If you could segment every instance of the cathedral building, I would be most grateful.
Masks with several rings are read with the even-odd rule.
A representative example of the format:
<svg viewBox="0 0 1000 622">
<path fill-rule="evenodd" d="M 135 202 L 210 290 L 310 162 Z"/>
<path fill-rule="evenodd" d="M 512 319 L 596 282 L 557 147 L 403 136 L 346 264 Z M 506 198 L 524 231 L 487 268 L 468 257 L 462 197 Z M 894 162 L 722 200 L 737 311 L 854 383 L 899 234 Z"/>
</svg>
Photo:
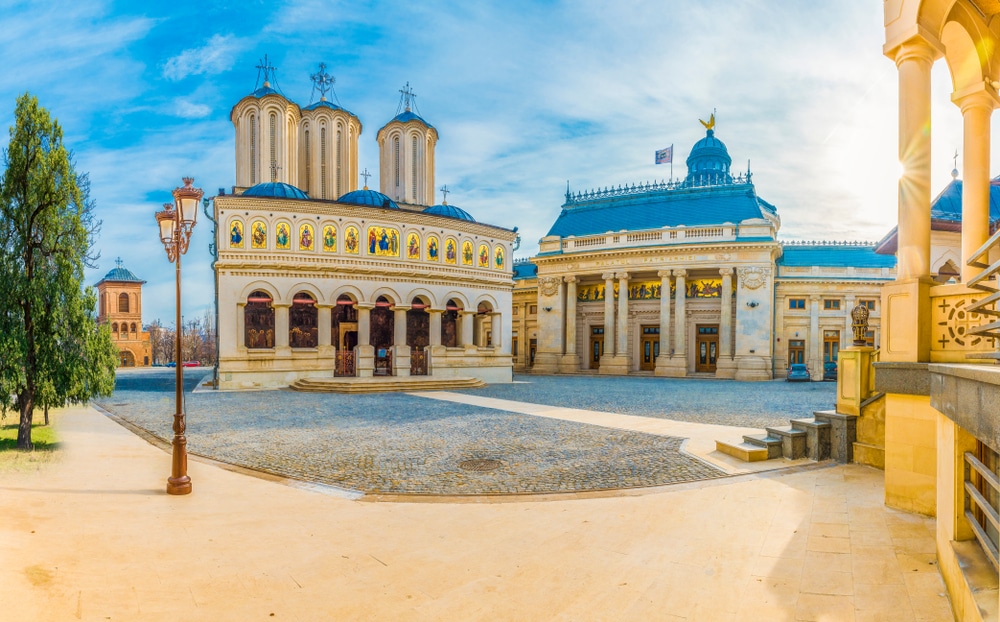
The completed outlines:
<svg viewBox="0 0 1000 622">
<path fill-rule="evenodd" d="M 407 84 L 396 115 L 375 134 L 379 147 L 380 191 L 358 186 L 358 143 L 363 127 L 357 116 L 326 98 L 332 79 L 322 68 L 313 78 L 321 98 L 302 108 L 270 85 L 270 67 L 264 66 L 264 85 L 239 101 L 230 113 L 236 136 L 236 183 L 232 192 L 214 198 L 219 298 L 219 388 L 280 387 L 305 378 L 400 376 L 474 377 L 489 382 L 511 382 L 511 338 L 512 254 L 516 231 L 480 222 L 464 210 L 443 200 L 434 206 L 434 154 L 439 132 L 416 112 L 414 95 Z"/>
<path fill-rule="evenodd" d="M 687 175 L 682 181 L 638 184 L 567 194 L 562 209 L 532 260 L 515 264 L 513 356 L 516 370 L 546 373 L 652 374 L 671 377 L 704 376 L 760 381 L 783 376 L 791 363 L 805 363 L 817 381 L 823 378 L 824 362 L 835 362 L 840 348 L 851 344 L 850 310 L 860 302 L 871 310 L 869 341 L 879 340 L 879 294 L 881 285 L 894 278 L 895 257 L 877 254 L 873 244 L 823 242 L 786 244 L 777 237 L 781 222 L 776 207 L 759 196 L 750 172 L 734 174 L 726 145 L 715 136 L 714 119 L 706 124 L 707 134 L 693 146 L 687 159 Z"/>
<path fill-rule="evenodd" d="M 151 354 L 150 334 L 142 329 L 142 286 L 145 282 L 123 266 L 122 259 L 117 259 L 115 268 L 108 272 L 97 284 L 99 306 L 98 315 L 98 323 L 110 325 L 113 340 L 119 351 L 119 367 L 149 367 Z"/>
</svg>

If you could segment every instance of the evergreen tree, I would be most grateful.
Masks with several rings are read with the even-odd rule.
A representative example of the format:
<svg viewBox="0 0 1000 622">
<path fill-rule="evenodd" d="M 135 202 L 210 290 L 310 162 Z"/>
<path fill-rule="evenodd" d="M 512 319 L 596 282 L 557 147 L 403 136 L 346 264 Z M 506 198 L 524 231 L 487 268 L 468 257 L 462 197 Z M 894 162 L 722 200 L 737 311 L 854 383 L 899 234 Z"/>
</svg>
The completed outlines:
<svg viewBox="0 0 1000 622">
<path fill-rule="evenodd" d="M 17 99 L 14 125 L 10 129 L 10 141 L 4 153 L 5 170 L 0 181 L 0 354 L 0 408 L 5 416 L 8 409 L 16 409 L 20 415 L 17 447 L 21 450 L 32 450 L 31 427 L 35 407 L 54 407 L 85 402 L 94 396 L 112 393 L 117 355 L 108 327 L 96 325 L 96 296 L 91 287 L 83 288 L 84 266 L 92 266 L 91 242 L 101 224 L 94 219 L 87 178 L 76 174 L 70 154 L 64 146 L 61 127 L 38 102 L 37 98 L 26 93 Z"/>
</svg>

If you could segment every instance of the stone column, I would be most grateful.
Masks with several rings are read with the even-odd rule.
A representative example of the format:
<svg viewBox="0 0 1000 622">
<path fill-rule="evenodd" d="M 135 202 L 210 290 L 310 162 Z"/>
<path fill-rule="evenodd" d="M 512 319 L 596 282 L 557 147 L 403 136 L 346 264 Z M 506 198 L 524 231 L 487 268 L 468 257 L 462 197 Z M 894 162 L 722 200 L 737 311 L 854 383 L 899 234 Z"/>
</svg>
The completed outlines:
<svg viewBox="0 0 1000 622">
<path fill-rule="evenodd" d="M 495 311 L 490 314 L 490 329 L 492 337 L 492 341 L 491 345 L 498 353 L 503 351 L 504 347 L 503 334 L 503 313 Z"/>
<path fill-rule="evenodd" d="M 733 328 L 732 324 L 733 310 L 733 289 L 732 280 L 734 270 L 730 267 L 726 267 L 719 270 L 721 278 L 719 339 L 719 355 L 717 361 L 716 376 L 720 378 L 734 378 L 736 374 L 736 367 L 733 355 Z"/>
<path fill-rule="evenodd" d="M 822 346 L 823 342 L 819 322 L 819 306 L 820 296 L 813 293 L 810 297 L 810 343 L 808 361 L 808 366 L 813 380 L 822 380 L 823 358 Z"/>
<path fill-rule="evenodd" d="M 576 311 L 577 301 L 577 284 L 578 280 L 576 276 L 571 275 L 563 278 L 566 285 L 565 302 L 565 335 L 564 339 L 565 353 L 560 360 L 559 369 L 560 373 L 572 373 L 579 370 L 579 359 L 577 355 L 577 315 Z"/>
<path fill-rule="evenodd" d="M 976 91 L 954 99 L 962 111 L 964 124 L 963 149 L 962 226 L 961 280 L 964 284 L 983 270 L 966 264 L 973 255 L 989 238 L 990 176 L 990 148 L 991 116 L 997 100 L 985 90 L 985 85 L 979 84 Z"/>
<path fill-rule="evenodd" d="M 432 309 L 428 308 L 427 311 L 429 315 L 429 346 L 433 347 L 441 345 L 442 315 L 445 310 L 441 309 Z"/>
<path fill-rule="evenodd" d="M 476 311 L 466 311 L 464 310 L 459 312 L 461 324 L 460 339 L 460 344 L 468 351 L 476 351 L 476 345 L 473 339 L 474 327 L 474 319 L 476 315 Z"/>
<path fill-rule="evenodd" d="M 615 344 L 615 321 L 614 286 L 614 273 L 606 273 L 602 275 L 605 282 L 604 327 L 604 350 L 600 364 L 602 368 L 605 364 L 605 358 L 609 359 L 614 356 Z"/>
<path fill-rule="evenodd" d="M 618 314 L 616 332 L 616 343 L 615 354 L 619 357 L 626 357 L 628 352 L 628 306 L 629 302 L 628 283 L 630 276 L 627 272 L 621 272 L 616 275 L 619 283 L 618 306 Z"/>
<path fill-rule="evenodd" d="M 325 370 L 329 370 L 332 376 L 335 365 L 335 349 L 332 345 L 331 335 L 332 329 L 332 305 L 326 304 L 317 304 L 318 340 L 318 348 L 319 367 Z"/>
<path fill-rule="evenodd" d="M 674 269 L 675 283 L 675 346 L 671 357 L 678 357 L 684 360 L 684 365 L 685 371 L 687 366 L 686 359 L 686 269 Z"/>
<path fill-rule="evenodd" d="M 245 308 L 247 302 L 241 301 L 237 303 L 237 322 L 236 320 L 237 331 L 236 340 L 237 348 L 246 348 Z"/>
<path fill-rule="evenodd" d="M 291 350 L 289 346 L 289 310 L 291 305 L 288 303 L 272 303 L 275 314 L 275 353 L 276 357 L 291 357 Z"/>
<path fill-rule="evenodd" d="M 654 374 L 660 376 L 667 375 L 667 369 L 670 357 L 670 294 L 670 279 L 672 272 L 668 270 L 661 270 L 657 273 L 661 280 L 660 289 L 659 330 L 659 354 L 656 358 Z"/>
<path fill-rule="evenodd" d="M 374 375 L 375 361 L 374 347 L 370 343 L 370 332 L 371 328 L 370 319 L 370 311 L 376 306 L 372 303 L 363 303 L 359 302 L 355 306 L 358 312 L 358 344 L 355 349 L 356 355 L 356 373 L 358 377 L 371 377 Z"/>
<path fill-rule="evenodd" d="M 407 312 L 411 307 L 408 305 L 394 305 L 394 327 L 392 369 L 392 375 L 402 377 L 410 375 L 410 362 L 411 348 L 406 344 L 407 330 Z"/>
</svg>

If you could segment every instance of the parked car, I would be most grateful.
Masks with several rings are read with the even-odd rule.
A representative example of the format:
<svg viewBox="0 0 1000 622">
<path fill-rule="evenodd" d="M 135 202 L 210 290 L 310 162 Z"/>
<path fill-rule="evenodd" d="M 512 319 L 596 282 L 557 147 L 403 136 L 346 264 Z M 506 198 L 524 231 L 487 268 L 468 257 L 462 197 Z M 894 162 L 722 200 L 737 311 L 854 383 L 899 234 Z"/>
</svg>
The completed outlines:
<svg viewBox="0 0 1000 622">
<path fill-rule="evenodd" d="M 185 361 L 183 364 L 184 367 L 200 367 L 200 364 L 201 365 L 199 361 Z"/>
<path fill-rule="evenodd" d="M 823 375 L 823 381 L 837 381 L 837 376 L 838 370 L 837 363 L 832 361 L 824 362 Z"/>
<path fill-rule="evenodd" d="M 171 368 L 176 367 L 176 362 L 172 361 L 165 363 L 165 366 Z"/>
<path fill-rule="evenodd" d="M 811 376 L 806 364 L 792 364 L 789 368 L 786 377 L 786 381 L 811 381 Z"/>
</svg>

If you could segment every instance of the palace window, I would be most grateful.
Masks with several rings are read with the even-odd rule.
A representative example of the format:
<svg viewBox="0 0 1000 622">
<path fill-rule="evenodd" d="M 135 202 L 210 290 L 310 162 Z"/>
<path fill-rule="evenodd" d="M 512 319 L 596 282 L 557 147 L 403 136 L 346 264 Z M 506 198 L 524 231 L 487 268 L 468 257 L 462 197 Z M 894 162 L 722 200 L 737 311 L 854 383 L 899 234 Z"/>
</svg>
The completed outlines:
<svg viewBox="0 0 1000 622">
<path fill-rule="evenodd" d="M 790 298 L 789 303 L 788 309 L 805 309 L 805 298 Z"/>
<path fill-rule="evenodd" d="M 838 356 L 840 344 L 840 330 L 824 330 L 823 344 L 824 354 L 824 362 L 836 362 Z"/>
<path fill-rule="evenodd" d="M 537 305 L 534 305 L 534 304 L 529 306 L 529 315 L 536 315 L 537 313 Z"/>
<path fill-rule="evenodd" d="M 124 293 L 119 294 L 118 309 L 119 313 L 129 313 L 129 299 L 128 294 Z"/>
<path fill-rule="evenodd" d="M 117 333 L 119 332 L 118 323 L 116 322 L 112 324 L 112 332 L 115 337 L 117 337 Z"/>
<path fill-rule="evenodd" d="M 292 306 L 289 311 L 289 345 L 293 348 L 315 348 L 318 343 L 318 313 L 313 296 L 306 292 L 299 292 L 294 296 Z"/>
<path fill-rule="evenodd" d="M 840 299 L 824 299 L 824 310 L 840 310 Z"/>
<path fill-rule="evenodd" d="M 871 299 L 864 299 L 859 301 L 859 304 L 865 307 L 871 311 L 875 310 L 875 300 Z"/>
<path fill-rule="evenodd" d="M 517 306 L 513 306 L 512 311 L 512 315 L 516 316 L 519 315 L 519 307 Z"/>
<path fill-rule="evenodd" d="M 257 290 L 250 294 L 244 309 L 245 339 L 245 346 L 250 349 L 265 349 L 274 347 L 274 313 L 271 296 L 265 292 Z"/>
<path fill-rule="evenodd" d="M 657 326 L 642 326 L 642 333 L 645 335 L 660 335 L 660 328 Z"/>
<path fill-rule="evenodd" d="M 136 325 L 134 322 L 130 324 L 130 332 L 134 334 L 137 332 Z"/>
<path fill-rule="evenodd" d="M 511 353 L 515 358 L 518 354 L 518 333 L 514 332 L 512 335 Z"/>
</svg>

